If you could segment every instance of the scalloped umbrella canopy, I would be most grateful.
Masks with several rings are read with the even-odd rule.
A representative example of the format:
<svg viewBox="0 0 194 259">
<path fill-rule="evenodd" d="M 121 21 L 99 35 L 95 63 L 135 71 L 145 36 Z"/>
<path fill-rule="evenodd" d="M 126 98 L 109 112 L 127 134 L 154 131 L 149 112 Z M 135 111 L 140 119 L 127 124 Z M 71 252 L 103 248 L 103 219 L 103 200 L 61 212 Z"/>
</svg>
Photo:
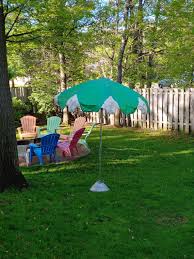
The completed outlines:
<svg viewBox="0 0 194 259">
<path fill-rule="evenodd" d="M 106 78 L 99 78 L 101 79 L 91 80 L 87 81 L 74 86 L 62 92 L 55 96 L 55 103 L 61 107 L 62 109 L 68 106 L 69 111 L 72 112 L 79 107 L 82 111 L 87 112 L 98 112 L 102 107 L 109 113 L 114 113 L 118 107 L 123 113 L 128 114 L 133 113 L 138 108 L 144 113 L 149 112 L 149 107 L 146 99 L 138 93 L 130 88 Z"/>
</svg>

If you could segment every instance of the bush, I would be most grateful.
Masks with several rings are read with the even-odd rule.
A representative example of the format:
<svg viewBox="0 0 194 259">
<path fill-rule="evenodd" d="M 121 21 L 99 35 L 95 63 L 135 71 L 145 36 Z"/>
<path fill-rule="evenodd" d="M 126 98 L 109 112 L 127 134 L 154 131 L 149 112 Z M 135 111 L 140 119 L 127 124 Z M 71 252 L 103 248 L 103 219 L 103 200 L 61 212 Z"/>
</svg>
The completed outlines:
<svg viewBox="0 0 194 259">
<path fill-rule="evenodd" d="M 15 124 L 17 128 L 20 124 L 20 118 L 25 115 L 29 113 L 31 111 L 31 107 L 30 105 L 25 103 L 21 100 L 16 97 L 13 97 L 12 99 L 12 103 L 14 111 Z"/>
</svg>

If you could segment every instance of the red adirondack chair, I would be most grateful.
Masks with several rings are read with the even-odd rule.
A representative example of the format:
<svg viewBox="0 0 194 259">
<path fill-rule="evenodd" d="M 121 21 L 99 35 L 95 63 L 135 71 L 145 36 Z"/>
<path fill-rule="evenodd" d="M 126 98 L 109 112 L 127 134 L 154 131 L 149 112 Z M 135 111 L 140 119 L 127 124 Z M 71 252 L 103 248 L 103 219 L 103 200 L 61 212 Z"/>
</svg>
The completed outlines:
<svg viewBox="0 0 194 259">
<path fill-rule="evenodd" d="M 83 133 L 85 129 L 86 128 L 82 128 L 78 130 L 71 136 L 71 139 L 59 142 L 58 141 L 57 147 L 62 151 L 64 156 L 67 156 L 72 157 L 74 149 L 75 150 L 76 150 L 78 154 L 77 144 Z"/>
<path fill-rule="evenodd" d="M 61 134 L 60 137 L 60 139 L 68 140 L 71 139 L 75 132 L 82 128 L 84 128 L 84 126 L 86 122 L 86 118 L 84 117 L 79 117 L 75 119 L 73 127 L 71 131 L 70 135 L 65 135 Z"/>
</svg>

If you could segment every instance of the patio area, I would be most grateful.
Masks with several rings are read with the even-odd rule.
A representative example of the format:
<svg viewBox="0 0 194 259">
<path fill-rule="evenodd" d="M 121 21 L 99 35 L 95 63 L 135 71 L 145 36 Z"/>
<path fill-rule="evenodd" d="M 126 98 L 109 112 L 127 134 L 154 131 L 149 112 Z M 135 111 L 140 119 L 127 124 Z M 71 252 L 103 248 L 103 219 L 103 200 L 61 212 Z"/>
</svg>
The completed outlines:
<svg viewBox="0 0 194 259">
<path fill-rule="evenodd" d="M 61 150 L 57 148 L 56 149 L 56 157 L 55 161 L 50 161 L 49 156 L 45 155 L 43 157 L 44 164 L 49 164 L 53 163 L 58 164 L 56 163 L 66 162 L 78 159 L 82 157 L 87 156 L 90 152 L 89 146 L 79 143 L 77 145 L 77 150 L 76 150 L 73 152 L 71 157 L 65 156 L 63 155 Z M 30 150 L 29 148 L 29 144 L 24 145 L 18 144 L 17 149 L 18 147 L 19 166 L 28 166 L 39 165 L 39 161 L 37 156 L 33 156 L 32 164 L 31 162 L 30 164 L 29 154 Z M 24 140 L 25 141 L 21 141 L 21 142 L 28 142 Z M 19 143 L 20 141 L 19 141 L 17 142 Z"/>
</svg>

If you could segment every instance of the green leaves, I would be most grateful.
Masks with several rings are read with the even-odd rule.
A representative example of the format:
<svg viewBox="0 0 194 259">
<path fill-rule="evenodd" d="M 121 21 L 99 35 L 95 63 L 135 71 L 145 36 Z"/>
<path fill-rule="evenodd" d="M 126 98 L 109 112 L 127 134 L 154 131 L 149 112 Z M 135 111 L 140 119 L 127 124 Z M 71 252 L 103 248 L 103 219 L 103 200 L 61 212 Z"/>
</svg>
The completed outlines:
<svg viewBox="0 0 194 259">
<path fill-rule="evenodd" d="M 45 0 L 17 1 L 5 1 L 6 29 L 8 40 L 20 43 L 8 43 L 9 65 L 19 75 L 30 76 L 33 93 L 31 100 L 37 103 L 40 112 L 53 111 L 52 98 L 60 87 L 60 70 L 62 65 L 66 86 L 70 86 L 81 81 L 98 77 L 108 77 L 116 80 L 119 51 L 124 24 L 124 1 L 110 1 L 106 4 L 96 0 L 80 0 L 76 1 L 68 0 Z M 126 34 L 128 40 L 124 54 L 122 67 L 123 71 L 123 83 L 131 85 L 144 84 L 151 86 L 151 82 L 156 82 L 160 79 L 168 78 L 181 79 L 186 73 L 191 81 L 193 66 L 193 57 L 192 14 L 192 5 L 191 1 L 178 0 L 172 1 L 161 0 L 153 1 L 134 1 L 131 4 Z M 59 52 L 64 56 L 64 62 L 60 65 Z"/>
</svg>

